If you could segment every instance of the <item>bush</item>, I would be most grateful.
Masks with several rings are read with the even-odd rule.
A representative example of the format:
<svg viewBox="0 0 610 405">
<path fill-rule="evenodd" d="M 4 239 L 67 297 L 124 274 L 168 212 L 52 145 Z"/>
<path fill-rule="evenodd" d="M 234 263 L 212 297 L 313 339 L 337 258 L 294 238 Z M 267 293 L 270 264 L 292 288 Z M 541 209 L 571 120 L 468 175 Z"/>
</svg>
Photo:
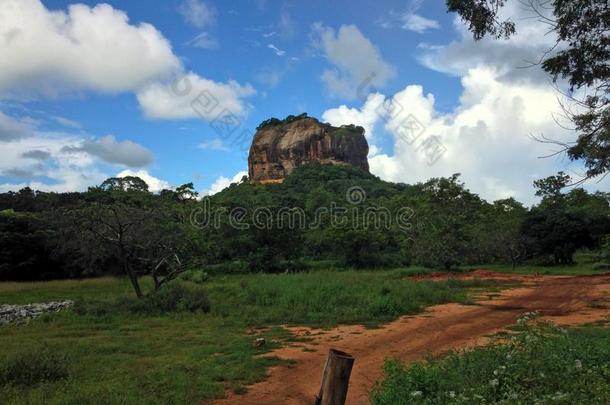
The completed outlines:
<svg viewBox="0 0 610 405">
<path fill-rule="evenodd" d="M 593 271 L 594 270 L 610 270 L 610 263 L 597 263 L 592 266 Z"/>
<path fill-rule="evenodd" d="M 19 353 L 3 358 L 0 364 L 0 386 L 7 385 L 33 386 L 40 383 L 56 381 L 68 377 L 69 373 L 69 361 L 65 354 L 45 347 L 30 351 Z"/>
<path fill-rule="evenodd" d="M 586 328 L 567 331 L 547 326 L 527 326 L 522 333 L 504 340 L 499 344 L 477 348 L 461 353 L 455 353 L 443 358 L 409 365 L 390 360 L 385 366 L 385 379 L 377 385 L 372 395 L 372 403 L 377 405 L 424 404 L 552 404 L 610 404 L 610 370 L 608 366 L 610 359 L 610 331 L 606 328 Z"/>
<path fill-rule="evenodd" d="M 166 285 L 162 286 L 159 290 L 148 295 L 140 299 L 128 297 L 122 297 L 113 301 L 85 301 L 77 302 L 74 308 L 75 312 L 83 315 L 106 316 L 118 313 L 145 314 L 149 315 L 174 312 L 196 312 L 200 311 L 205 313 L 209 312 L 211 306 L 206 292 L 202 287 L 194 285 L 187 285 L 179 281 L 173 281 Z"/>
</svg>

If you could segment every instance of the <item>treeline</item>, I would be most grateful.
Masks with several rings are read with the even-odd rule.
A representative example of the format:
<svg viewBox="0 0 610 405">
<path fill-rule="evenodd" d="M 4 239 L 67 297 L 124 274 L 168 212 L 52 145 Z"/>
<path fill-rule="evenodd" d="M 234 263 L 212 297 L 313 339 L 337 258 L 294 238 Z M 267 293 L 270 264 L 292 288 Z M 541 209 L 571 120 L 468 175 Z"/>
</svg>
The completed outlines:
<svg viewBox="0 0 610 405">
<path fill-rule="evenodd" d="M 474 264 L 534 262 L 545 265 L 571 264 L 576 250 L 584 248 L 598 250 L 608 245 L 610 230 L 610 193 L 590 193 L 578 187 L 565 191 L 570 178 L 562 173 L 534 183 L 541 202 L 530 209 L 512 198 L 489 203 L 469 191 L 456 175 L 412 185 L 389 183 L 353 167 L 309 165 L 299 168 L 281 184 L 255 185 L 244 180 L 211 197 L 199 199 L 191 184 L 153 194 L 138 177 L 112 178 L 84 193 L 44 193 L 28 189 L 0 194 L 0 280 L 31 280 L 116 274 L 128 274 L 138 292 L 138 277 L 151 274 L 157 287 L 189 268 L 203 268 L 217 272 L 250 271 L 278 272 L 303 270 L 316 263 L 348 267 L 390 267 L 416 265 L 445 269 Z"/>
</svg>

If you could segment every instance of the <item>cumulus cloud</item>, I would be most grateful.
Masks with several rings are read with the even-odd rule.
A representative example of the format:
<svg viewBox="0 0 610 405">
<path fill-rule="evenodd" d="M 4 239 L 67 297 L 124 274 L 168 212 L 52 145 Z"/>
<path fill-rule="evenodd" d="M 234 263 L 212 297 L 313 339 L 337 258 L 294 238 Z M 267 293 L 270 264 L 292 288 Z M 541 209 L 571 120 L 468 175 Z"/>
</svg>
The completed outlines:
<svg viewBox="0 0 610 405">
<path fill-rule="evenodd" d="M 101 169 L 96 158 L 86 153 L 72 154 L 63 150 L 66 145 L 73 145 L 82 142 L 81 138 L 69 134 L 37 133 L 35 137 L 29 137 L 2 144 L 2 158 L 0 162 L 0 175 L 6 177 L 17 179 L 17 183 L 0 183 L 0 192 L 15 191 L 27 186 L 37 190 L 61 192 L 72 191 L 83 191 L 89 186 L 101 183 L 107 176 Z"/>
<path fill-rule="evenodd" d="M 226 178 L 228 177 L 221 176 L 215 180 L 215 182 L 211 185 L 209 189 L 204 190 L 201 194 L 202 196 L 211 195 L 215 194 L 223 190 L 228 187 L 233 183 L 239 183 L 243 177 L 249 174 L 245 171 L 241 171 L 231 178 Z"/>
<path fill-rule="evenodd" d="M 359 88 L 366 86 L 382 86 L 395 76 L 395 68 L 384 60 L 380 52 L 369 39 L 365 37 L 355 25 L 342 25 L 338 31 L 318 23 L 314 25 L 313 30 L 314 43 L 322 52 L 328 61 L 334 67 L 324 71 L 321 77 L 330 93 L 350 99 L 356 98 Z"/>
<path fill-rule="evenodd" d="M 69 6 L 67 11 L 50 11 L 38 0 L 1 0 L 0 5 L 0 52 L 0 94 L 9 95 L 21 94 L 53 96 L 64 90 L 89 90 L 110 93 L 134 90 L 149 82 L 179 69 L 180 63 L 172 51 L 170 44 L 154 26 L 146 23 L 131 25 L 127 15 L 107 4 L 100 4 L 94 7 L 78 4 Z"/>
<path fill-rule="evenodd" d="M 153 154 L 146 148 L 138 144 L 128 140 L 118 142 L 113 136 L 109 135 L 98 139 L 86 139 L 78 146 L 67 146 L 62 149 L 67 153 L 77 153 L 82 152 L 101 159 L 107 163 L 116 164 L 132 167 L 143 167 L 153 162 Z"/>
<path fill-rule="evenodd" d="M 66 11 L 50 11 L 38 0 L 0 0 L 0 98 L 7 99 L 34 97 L 54 97 L 66 91 L 93 91 L 103 93 L 135 92 L 145 114 L 150 117 L 169 119 L 194 118 L 214 119 L 224 108 L 236 115 L 244 115 L 247 109 L 244 98 L 255 93 L 251 85 L 242 85 L 234 81 L 216 82 L 191 72 L 185 73 L 183 65 L 173 51 L 170 43 L 151 23 L 131 24 L 126 13 L 106 4 L 89 7 L 82 4 L 70 5 Z M 209 24 L 212 13 L 202 1 L 185 1 L 183 5 L 191 8 L 188 14 L 197 26 Z M 190 104 L 204 91 L 217 101 L 218 111 L 197 114 Z M 192 79 L 193 89 L 191 96 L 176 96 L 169 83 L 180 77 Z M 191 45 L 206 48 L 213 48 L 218 45 L 207 33 L 201 33 L 191 41 Z M 14 125 L 7 131 L 4 117 L 0 116 L 0 139 L 23 135 L 25 128 L 18 130 Z M 78 123 L 57 117 L 55 121 L 64 126 L 76 128 Z"/>
<path fill-rule="evenodd" d="M 177 81 L 168 84 L 160 83 L 151 84 L 137 93 L 137 98 L 145 115 L 151 118 L 160 119 L 171 119 L 202 118 L 206 120 L 211 120 L 228 113 L 237 116 L 242 116 L 247 113 L 248 107 L 243 99 L 256 93 L 253 87 L 248 84 L 242 85 L 232 80 L 224 83 L 206 79 L 192 72 L 191 72 L 182 76 Z"/>
<path fill-rule="evenodd" d="M 531 136 L 542 134 L 560 140 L 569 139 L 572 134 L 558 127 L 553 114 L 562 111 L 551 86 L 537 86 L 501 81 L 498 72 L 488 68 L 471 69 L 462 80 L 464 90 L 458 105 L 452 113 L 442 113 L 436 109 L 433 95 L 425 93 L 420 85 L 409 85 L 393 96 L 371 95 L 359 109 L 350 109 L 344 106 L 324 112 L 324 119 L 333 124 L 344 124 L 352 120 L 361 125 L 365 123 L 376 132 L 372 139 L 384 136 L 390 136 L 394 148 L 391 153 L 378 153 L 370 158 L 371 171 L 385 180 L 412 183 L 460 172 L 469 188 L 490 200 L 512 196 L 529 203 L 534 199 L 532 187 L 533 180 L 553 174 L 560 170 L 578 170 L 577 166 L 571 165 L 560 157 L 539 159 L 553 151 L 547 145 L 534 141 Z M 431 146 L 440 148 L 441 154 L 437 160 L 431 161 Z"/>
<path fill-rule="evenodd" d="M 374 142 L 374 128 L 379 119 L 379 109 L 381 105 L 385 100 L 385 95 L 378 93 L 369 94 L 362 108 L 349 108 L 344 105 L 324 111 L 322 117 L 324 121 L 336 126 L 352 124 L 362 126 L 365 130 L 365 135 L 369 143 Z"/>
<path fill-rule="evenodd" d="M 140 170 L 136 171 L 127 169 L 122 171 L 115 176 L 120 177 L 135 176 L 140 178 L 146 182 L 149 187 L 149 191 L 154 192 L 158 192 L 164 189 L 171 189 L 170 183 L 164 180 L 155 177 L 151 175 L 145 170 Z"/>
<path fill-rule="evenodd" d="M 548 77 L 542 70 L 539 65 L 534 66 L 556 43 L 556 36 L 541 26 L 538 18 L 521 2 L 510 0 L 500 11 L 499 19 L 504 20 L 509 19 L 516 24 L 516 34 L 507 40 L 503 39 L 484 38 L 478 41 L 473 40 L 472 34 L 457 16 L 454 21 L 454 27 L 458 33 L 459 38 L 447 44 L 436 45 L 424 44 L 420 45 L 421 54 L 418 59 L 426 66 L 437 71 L 463 77 L 471 69 L 483 66 L 492 67 L 498 72 L 501 80 L 522 81 L 528 81 L 533 83 L 548 82 Z M 554 50 L 562 49 L 561 45 Z"/>
<path fill-rule="evenodd" d="M 213 25 L 215 22 L 215 12 L 211 6 L 200 0 L 185 0 L 180 5 L 178 9 L 179 12 L 188 24 L 200 29 Z"/>
<path fill-rule="evenodd" d="M 43 191 L 81 191 L 104 180 L 108 176 L 105 172 L 109 164 L 131 167 L 140 167 L 153 162 L 153 155 L 147 148 L 128 140 L 118 141 L 112 136 L 84 138 L 82 134 L 43 131 L 36 125 L 36 120 L 26 119 L 28 131 L 25 136 L 15 137 L 2 143 L 2 159 L 0 159 L 0 176 L 7 178 L 8 182 L 0 183 L 0 191 L 17 190 L 26 186 Z"/>
</svg>

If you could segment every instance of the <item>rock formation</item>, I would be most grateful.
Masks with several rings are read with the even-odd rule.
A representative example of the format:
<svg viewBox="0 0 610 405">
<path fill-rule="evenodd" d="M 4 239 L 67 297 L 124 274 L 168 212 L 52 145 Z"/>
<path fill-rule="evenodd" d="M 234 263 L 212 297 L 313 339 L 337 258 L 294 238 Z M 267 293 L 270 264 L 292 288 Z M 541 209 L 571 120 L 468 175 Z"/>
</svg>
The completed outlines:
<svg viewBox="0 0 610 405">
<path fill-rule="evenodd" d="M 335 127 L 304 114 L 297 116 L 289 116 L 284 121 L 273 118 L 264 122 L 258 127 L 251 146 L 248 159 L 249 177 L 251 181 L 259 183 L 269 183 L 280 182 L 297 167 L 306 163 L 317 162 L 324 164 L 348 164 L 359 167 L 368 172 L 369 168 L 367 157 L 369 148 L 362 127 L 351 125 Z"/>
</svg>

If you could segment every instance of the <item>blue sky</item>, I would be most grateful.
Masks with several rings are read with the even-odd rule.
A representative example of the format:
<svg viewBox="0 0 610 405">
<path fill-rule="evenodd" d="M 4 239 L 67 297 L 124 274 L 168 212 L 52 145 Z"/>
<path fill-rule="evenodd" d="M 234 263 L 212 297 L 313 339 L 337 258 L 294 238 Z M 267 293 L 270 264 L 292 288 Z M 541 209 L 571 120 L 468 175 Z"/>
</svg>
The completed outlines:
<svg viewBox="0 0 610 405">
<path fill-rule="evenodd" d="M 156 2 L 141 0 L 75 3 L 62 0 L 0 0 L 0 151 L 4 157 L 0 167 L 0 190 L 8 190 L 26 186 L 57 191 L 80 190 L 119 173 L 139 173 L 155 189 L 193 181 L 202 194 L 219 190 L 247 169 L 246 150 L 254 130 L 262 120 L 305 112 L 334 124 L 353 123 L 365 126 L 371 149 L 371 171 L 389 181 L 415 182 L 460 171 L 469 187 L 489 200 L 513 195 L 527 202 L 533 201 L 532 180 L 564 169 L 579 174 L 579 167 L 561 158 L 538 160 L 550 148 L 532 141 L 531 136 L 542 134 L 560 139 L 571 136 L 553 125 L 558 106 L 550 82 L 535 69 L 517 69 L 552 45 L 553 39 L 539 34 L 517 2 L 508 5 L 506 13 L 517 22 L 521 33 L 511 40 L 474 42 L 455 16 L 446 12 L 444 1 L 243 1 L 183 0 Z M 416 122 L 424 132 L 416 140 L 405 138 L 404 121 Z M 431 158 L 425 150 L 426 139 L 439 143 L 441 153 Z M 230 117 L 231 125 L 221 126 L 217 117 Z M 198 100 L 200 111 L 191 104 Z M 395 110 L 382 110 L 386 104 Z"/>
</svg>

